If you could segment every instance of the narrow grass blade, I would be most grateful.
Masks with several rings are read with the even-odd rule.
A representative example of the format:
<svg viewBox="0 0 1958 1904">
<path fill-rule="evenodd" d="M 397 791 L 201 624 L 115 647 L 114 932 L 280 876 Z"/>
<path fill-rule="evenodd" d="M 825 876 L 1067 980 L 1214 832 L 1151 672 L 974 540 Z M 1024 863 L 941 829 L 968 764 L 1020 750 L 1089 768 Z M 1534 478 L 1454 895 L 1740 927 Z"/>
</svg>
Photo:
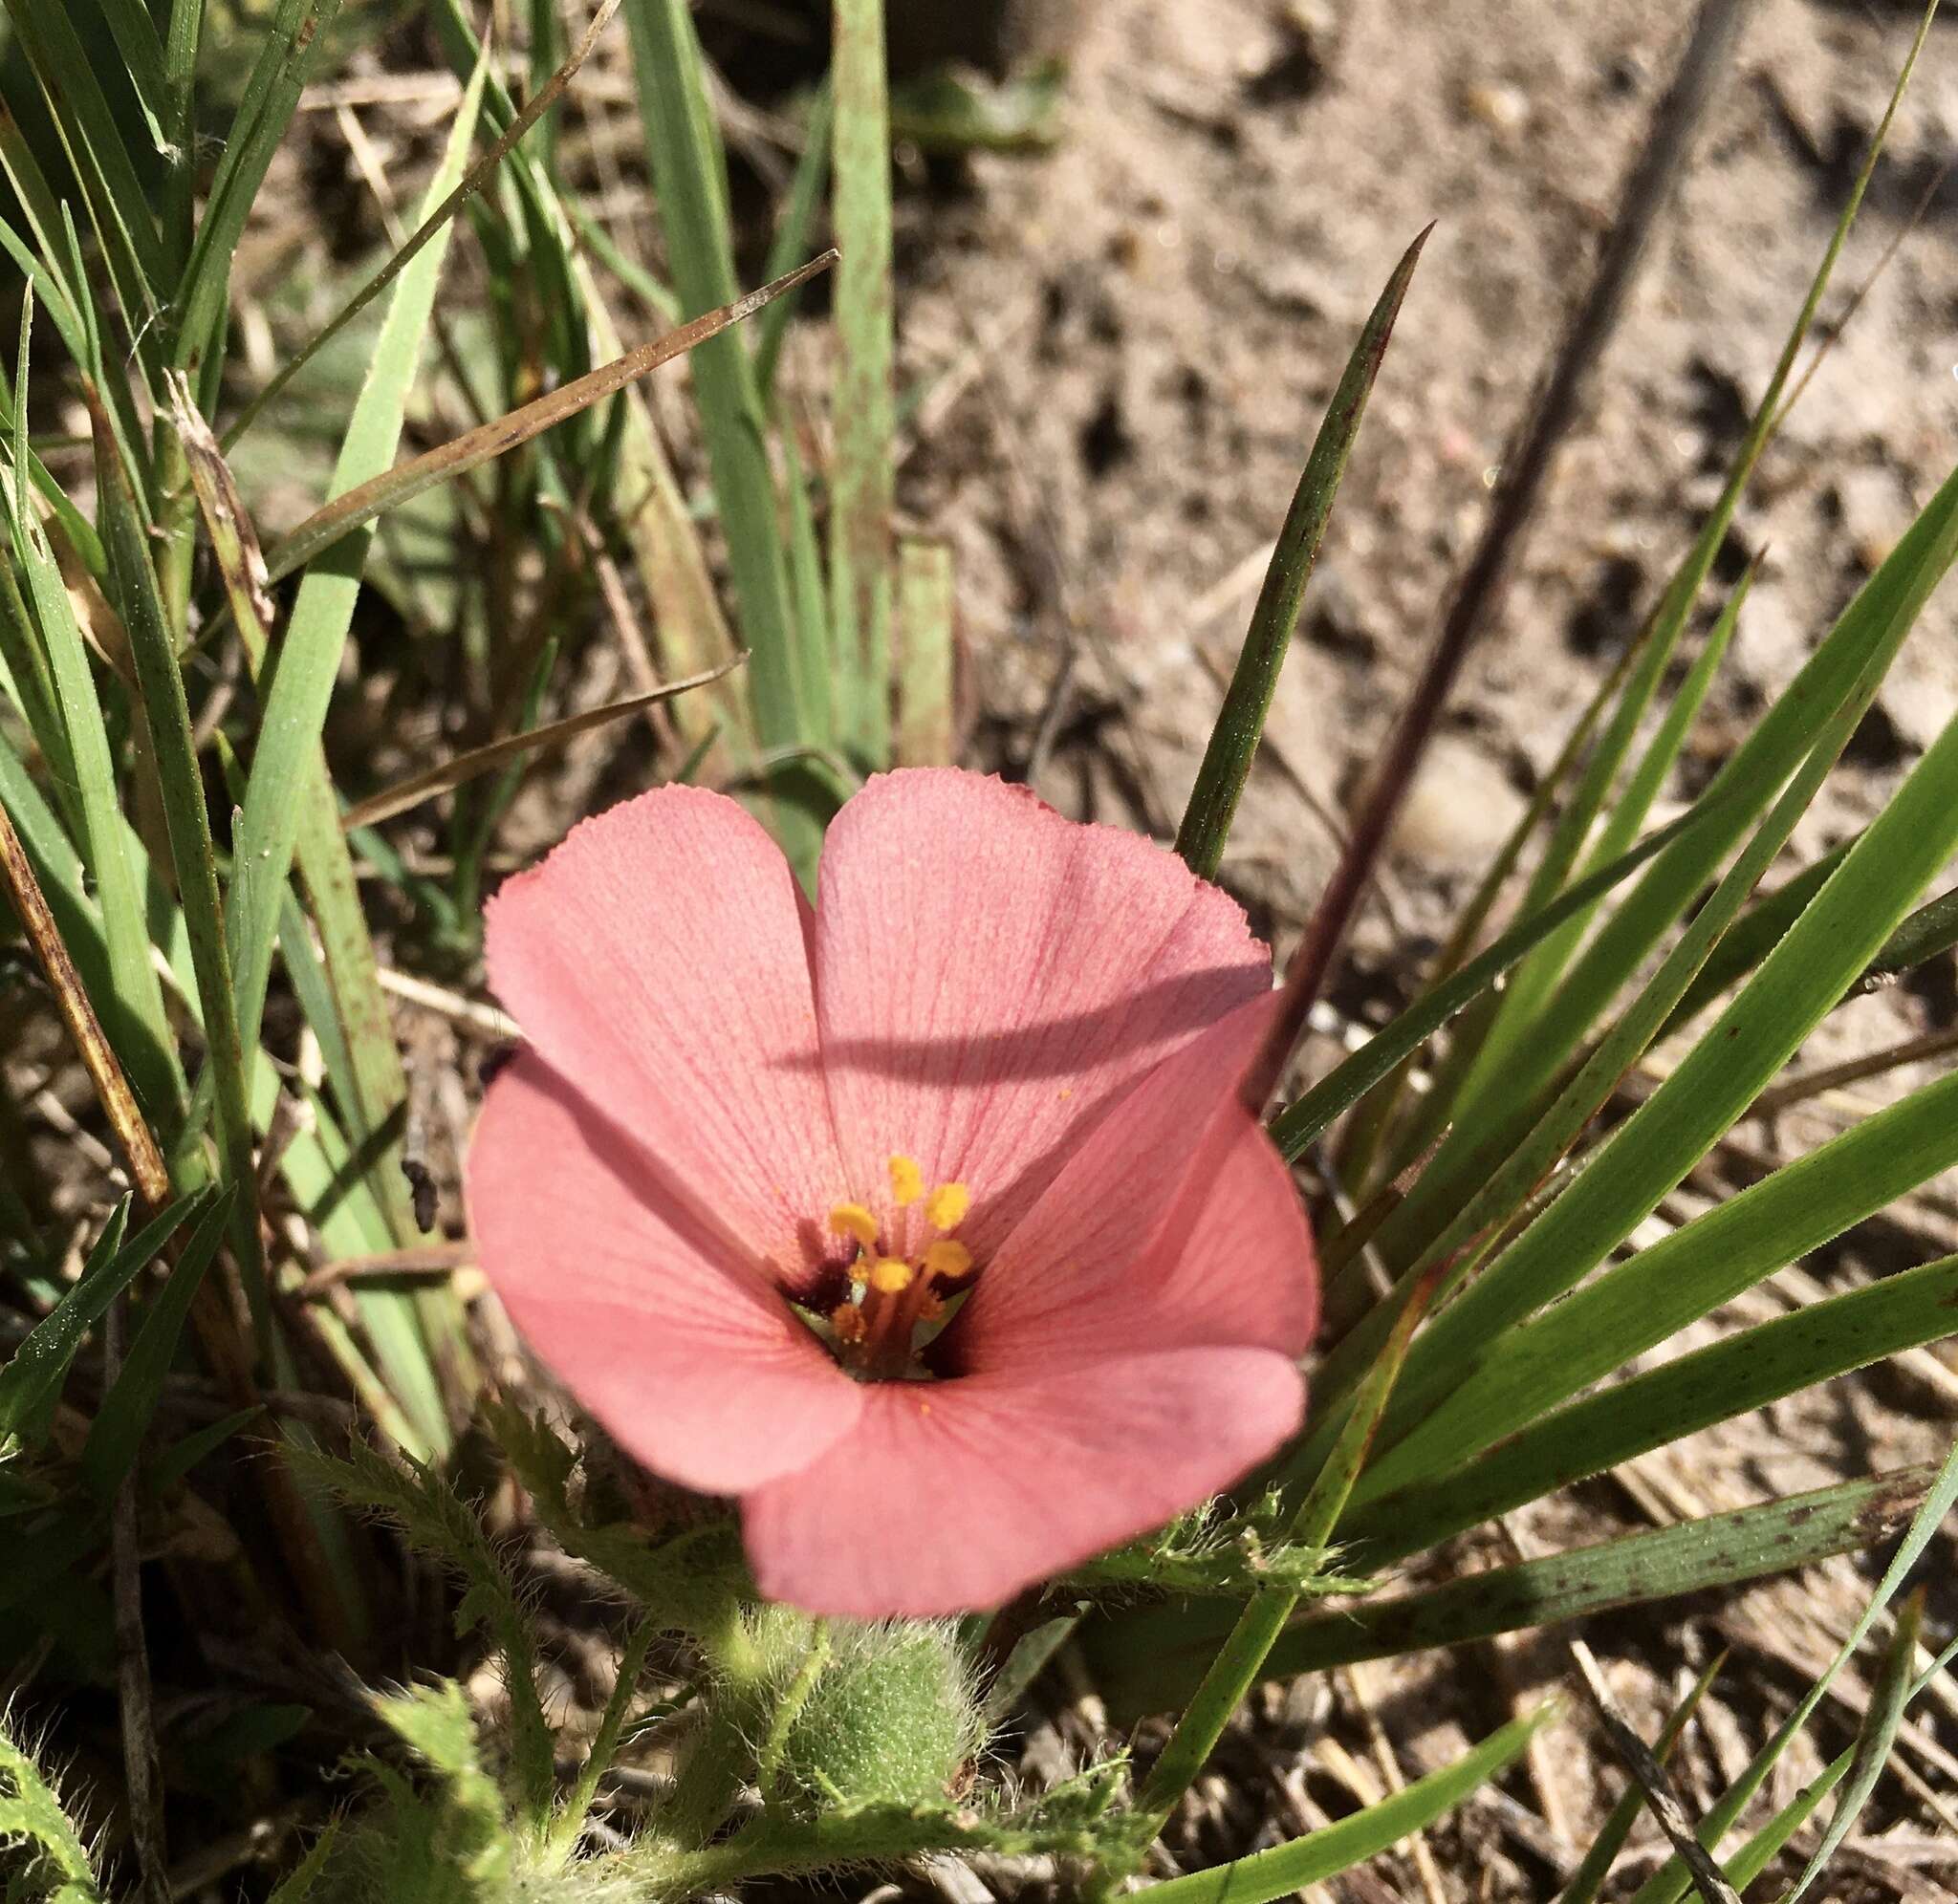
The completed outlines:
<svg viewBox="0 0 1958 1904">
<path fill-rule="evenodd" d="M 225 433 L 221 445 L 228 452 L 300 370 L 335 336 L 378 297 L 433 237 L 487 184 L 504 160 L 560 97 L 590 55 L 620 0 L 602 0 L 572 54 L 526 102 L 484 156 L 475 162 L 444 200 L 434 207 L 367 282 L 273 376 Z"/>
<path fill-rule="evenodd" d="M 737 324 L 782 292 L 829 267 L 837 255 L 830 251 L 786 278 L 768 284 L 507 415 L 340 493 L 274 544 L 266 553 L 269 579 L 274 583 L 307 566 L 387 509 L 401 507 L 431 487 L 452 480 L 583 412 L 594 403 Z M 417 261 L 439 267 L 441 247 Z"/>
<path fill-rule="evenodd" d="M 141 1441 L 158 1404 L 189 1310 L 228 1222 L 234 1195 L 228 1188 L 204 1204 L 197 1225 L 170 1268 L 163 1287 L 154 1301 L 114 1383 L 100 1403 L 79 1459 L 83 1482 L 98 1501 L 107 1504 L 137 1460 Z"/>
<path fill-rule="evenodd" d="M 1496 1777 L 1520 1757 L 1534 1736 L 1558 1710 L 1554 1701 L 1501 1728 L 1447 1768 L 1429 1775 L 1344 1820 L 1213 1871 L 1191 1873 L 1150 1887 L 1151 1897 L 1161 1894 L 1164 1904 L 1270 1904 L 1359 1865 L 1429 1825 Z"/>
<path fill-rule="evenodd" d="M 954 691 L 954 608 L 952 551 L 946 544 L 906 537 L 899 547 L 897 626 L 899 654 L 897 759 L 906 766 L 950 766 L 955 753 Z"/>
<path fill-rule="evenodd" d="M 1953 888 L 1916 911 L 1901 924 L 1863 973 L 1859 989 L 1865 991 L 1877 990 L 1903 974 L 1958 945 L 1958 888 Z"/>
<path fill-rule="evenodd" d="M 243 811 L 234 830 L 234 876 L 228 922 L 240 1036 L 245 1045 L 256 1044 L 277 926 L 279 899 L 294 855 L 301 811 L 300 793 L 312 768 L 359 590 L 368 537 L 360 534 L 309 573 L 295 600 L 263 714 Z M 406 397 L 417 371 L 446 243 L 446 227 L 399 278 L 336 468 L 334 486 L 342 495 L 359 494 L 365 479 L 390 463 L 401 431 Z M 481 95 L 481 73 L 458 111 L 444 163 L 428 189 L 428 203 L 439 203 L 460 175 Z"/>
<path fill-rule="evenodd" d="M 1433 227 L 1422 229 L 1403 255 L 1360 332 L 1320 425 L 1281 530 L 1222 707 L 1213 727 L 1176 840 L 1176 850 L 1200 876 L 1213 880 L 1262 733 L 1303 598 L 1364 411 L 1423 248 Z"/>
<path fill-rule="evenodd" d="M 881 768 L 889 762 L 894 402 L 890 157 L 883 0 L 836 0 L 832 81 L 835 97 L 833 122 L 834 220 L 841 257 L 836 288 L 838 351 L 831 412 L 835 436 L 830 511 L 830 635 L 838 693 L 836 736 L 864 768 Z"/>
<path fill-rule="evenodd" d="M 1831 1664 L 1744 1772 L 1708 1812 L 1701 1828 L 1701 1842 L 1712 1849 L 1734 1824 L 1790 1743 L 1804 1727 L 1842 1668 L 1861 1645 L 1875 1622 L 1910 1573 L 1958 1499 L 1958 1443 L 1937 1470 L 1877 1590 Z M 1655 1873 L 1636 1894 L 1633 1904 L 1677 1904 L 1688 1883 L 1683 1864 L 1676 1857 Z M 1838 1779 L 1848 1768 L 1854 1754 L 1845 1754 L 1831 1770 Z M 1928 1675 L 1921 1677 L 1912 1691 L 1921 1689 Z"/>
<path fill-rule="evenodd" d="M 1634 1785 L 1626 1790 L 1594 1839 L 1578 1868 L 1557 1900 L 1557 1904 L 1593 1904 L 1643 1809 L 1642 1794 Z M 1672 1709 L 1652 1750 L 1656 1760 L 1664 1764 L 1726 1660 L 1724 1653 L 1708 1663 L 1688 1694 Z"/>
<path fill-rule="evenodd" d="M 1849 986 L 1958 841 L 1958 725 L 1953 723 L 1727 1011 L 1663 1087 L 1608 1141 L 1612 1161 L 1587 1169 L 1418 1344 L 1395 1412 L 1431 1410 L 1446 1375 L 1436 1342 L 1446 1332 L 1462 1370 L 1467 1350 L 1579 1278 L 1640 1222 L 1734 1120 Z M 1859 661 L 1846 679 L 1833 678 L 1825 697 L 1784 695 L 1730 765 L 1731 769 L 1791 706 L 1811 727 L 1795 776 L 1656 972 L 1546 1110 L 1527 1099 L 1519 1111 L 1490 1111 L 1491 1130 L 1457 1127 L 1374 1239 L 1388 1264 L 1493 1237 L 1513 1217 L 1652 1040 L 1804 812 L 1874 694 L 1923 603 L 1958 552 L 1958 474 L 1952 477 L 1811 663 Z M 1727 838 L 1734 811 L 1755 806 L 1751 788 L 1717 777 L 1705 797 L 1724 800 L 1721 816 L 1679 838 L 1654 861 L 1591 951 L 1647 905 L 1673 918 L 1698 891 L 1707 847 Z M 1349 1384 L 1386 1327 L 1382 1309 L 1348 1335 L 1321 1374 L 1321 1396 Z M 1638 1213 L 1605 1242 L 1599 1219 L 1637 1207 Z M 1588 1230 L 1599 1246 L 1581 1260 L 1572 1252 Z M 1565 1009 L 1570 982 L 1545 1017 Z M 1860 647 L 1837 645 L 1847 630 Z M 1326 1260 L 1339 1261 L 1337 1238 Z"/>
<path fill-rule="evenodd" d="M 120 1203 L 85 1262 L 81 1275 L 51 1311 L 31 1331 L 0 1373 L 0 1442 L 33 1436 L 57 1396 L 75 1356 L 88 1331 L 102 1318 L 110 1304 L 158 1254 L 200 1201 L 194 1197 L 177 1200 L 126 1241 L 127 1200 Z"/>
<path fill-rule="evenodd" d="M 1501 1360 L 1490 1349 L 1503 1331 L 1576 1284 L 1623 1240 L 1742 1114 L 1855 980 L 1937 869 L 1958 847 L 1958 721 L 1952 722 L 1740 995 L 1662 1085 L 1607 1141 L 1602 1153 L 1431 1327 L 1412 1356 L 1401 1398 L 1422 1414 L 1421 1425 L 1381 1460 L 1380 1477 L 1413 1478 L 1425 1459 L 1462 1453 L 1447 1438 L 1462 1419 L 1455 1401 L 1438 1407 L 1443 1394 L 1477 1386 L 1477 1364 Z M 1864 1124 L 1936 1145 L 1920 1134 L 1926 1099 L 1922 1093 L 1898 1119 Z M 1808 1180 L 1831 1184 L 1843 1154 L 1834 1144 L 1805 1162 Z M 1650 1001 L 1668 1010 L 1678 992 Z"/>
<path fill-rule="evenodd" d="M 1524 920 L 1477 957 L 1426 993 L 1274 1118 L 1270 1134 L 1288 1158 L 1295 1161 L 1333 1122 L 1429 1038 L 1491 987 L 1497 980 L 1563 921 L 1621 882 L 1704 816 L 1697 807 L 1570 890 L 1540 914 Z"/>
<path fill-rule="evenodd" d="M 151 13 L 141 0 L 100 0 L 102 12 L 122 60 L 122 69 L 135 95 L 152 145 L 161 154 L 165 152 L 169 142 L 163 127 L 165 83 L 163 47 Z"/>
<path fill-rule="evenodd" d="M 1461 1577 L 1431 1589 L 1377 1600 L 1339 1600 L 1335 1610 L 1299 1619 L 1281 1635 L 1267 1660 L 1264 1677 L 1274 1678 L 1430 1648 L 1448 1647 L 1771 1575 L 1886 1540 L 1931 1495 L 1939 1472 L 1921 1465 Z M 1117 1713 L 1125 1717 L 1166 1709 L 1183 1701 L 1219 1639 L 1218 1621 L 1207 1610 L 1150 1609 L 1107 1622 L 1084 1635 L 1097 1684 Z"/>
<path fill-rule="evenodd" d="M 1368 1567 L 1384 1566 L 1583 1478 L 1604 1472 L 1644 1453 L 1852 1371 L 1951 1333 L 1958 1302 L 1958 1257 L 1947 1257 L 1815 1304 L 1730 1336 L 1540 1417 L 1477 1459 L 1359 1506 L 1341 1529 Z M 1621 1337 L 1595 1358 L 1618 1367 L 1639 1351 Z M 1657 1265 L 1645 1290 L 1665 1287 L 1664 1265 Z M 1641 1324 L 1638 1337 L 1654 1334 Z"/>
<path fill-rule="evenodd" d="M 231 261 L 263 181 L 327 41 L 342 0 L 280 0 L 215 168 L 186 268 L 175 292 L 172 364 L 186 372 L 222 354 L 219 333 L 226 317 Z"/>
<path fill-rule="evenodd" d="M 827 76 L 814 95 L 803 129 L 804 144 L 782 208 L 763 273 L 765 279 L 783 275 L 809 256 L 816 221 L 829 175 L 835 94 Z M 775 372 L 788 324 L 799 300 L 793 293 L 772 304 L 757 323 L 753 358 L 756 386 L 765 404 L 772 404 Z"/>
<path fill-rule="evenodd" d="M 1925 1590 L 1921 1587 L 1904 1604 L 1855 1746 L 1848 1776 L 1818 1845 L 1782 1904 L 1795 1904 L 1820 1875 L 1865 1808 L 1894 1745 L 1913 1680 L 1915 1653 L 1924 1616 Z"/>
<path fill-rule="evenodd" d="M 774 485 L 767 454 L 767 423 L 750 356 L 736 337 L 710 337 L 691 364 L 715 491 L 728 541 L 734 596 L 744 644 L 753 655 L 748 675 L 760 745 L 768 750 L 826 743 L 830 735 L 812 726 L 813 681 L 829 660 L 796 625 Z M 628 0 L 625 7 L 650 162 L 673 281 L 685 310 L 697 314 L 730 304 L 736 291 L 724 167 L 706 94 L 699 45 L 686 0 Z M 773 818 L 788 855 L 806 880 L 812 876 L 823 819 L 823 796 L 801 797 L 791 775 L 778 775 Z"/>
<path fill-rule="evenodd" d="M 272 1321 L 261 1243 L 248 1090 L 213 841 L 183 676 L 151 564 L 148 530 L 116 448 L 106 411 L 90 390 L 99 513 L 160 787 L 177 893 L 190 941 L 214 1087 L 224 1179 L 233 1191 L 233 1244 L 250 1308 L 260 1356 L 269 1362 Z"/>
<path fill-rule="evenodd" d="M 708 671 L 484 745 L 414 775 L 348 808 L 339 820 L 343 831 L 378 824 L 506 764 L 522 761 L 537 750 L 559 746 L 579 734 L 726 678 L 746 657 L 738 656 Z"/>
</svg>

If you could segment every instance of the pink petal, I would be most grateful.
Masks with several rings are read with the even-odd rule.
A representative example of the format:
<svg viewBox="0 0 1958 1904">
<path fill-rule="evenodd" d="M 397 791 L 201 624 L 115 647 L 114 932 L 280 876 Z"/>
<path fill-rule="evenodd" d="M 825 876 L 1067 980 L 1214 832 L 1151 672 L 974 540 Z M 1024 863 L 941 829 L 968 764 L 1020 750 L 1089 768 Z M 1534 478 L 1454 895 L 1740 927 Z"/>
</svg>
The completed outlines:
<svg viewBox="0 0 1958 1904">
<path fill-rule="evenodd" d="M 490 983 L 531 1041 L 580 1092 L 636 1136 L 785 1283 L 800 1279 L 830 1248 L 822 1219 L 845 1191 L 821 1074 L 807 947 L 808 910 L 782 855 L 761 826 L 731 800 L 700 790 L 665 786 L 583 822 L 537 867 L 508 880 L 488 908 L 487 951 Z"/>
<path fill-rule="evenodd" d="M 1296 1356 L 1309 1347 L 1316 1325 L 1317 1277 L 1310 1227 L 1290 1172 L 1260 1125 L 1240 1101 L 1237 1089 L 1279 1006 L 1273 994 L 1241 1007 L 1167 1060 L 1117 1105 L 1083 1143 L 988 1264 L 946 1341 L 962 1368 L 1062 1368 L 1122 1352 L 1209 1344 L 1259 1347 Z"/>
<path fill-rule="evenodd" d="M 748 1493 L 743 1505 L 748 1552 L 763 1593 L 820 1613 L 852 1617 L 933 1616 L 999 1605 L 1022 1589 L 1161 1524 L 1228 1486 L 1296 1431 L 1303 1385 L 1289 1359 L 1263 1350 L 1199 1349 L 1104 1361 L 1085 1369 L 1028 1378 L 994 1374 L 937 1384 L 883 1384 L 864 1389 L 864 1413 L 854 1430 L 809 1468 Z"/>
<path fill-rule="evenodd" d="M 877 1198 L 892 1153 L 917 1158 L 930 1181 L 963 1180 L 974 1195 L 971 1218 L 960 1233 L 983 1259 L 1053 1178 L 1068 1151 L 1131 1083 L 1217 1018 L 1271 987 L 1271 961 L 1232 899 L 1190 873 L 1172 854 L 1124 831 L 1066 821 L 1023 789 L 952 769 L 915 769 L 878 777 L 846 805 L 829 829 L 820 868 L 816 961 L 824 1053 L 838 1133 L 859 1198 Z"/>
<path fill-rule="evenodd" d="M 799 1468 L 833 1444 L 858 1418 L 863 1391 L 842 1374 L 780 1296 L 757 1276 L 735 1240 L 701 1223 L 653 1157 L 591 1106 L 538 1055 L 526 1050 L 501 1071 L 490 1087 L 469 1151 L 466 1176 L 469 1219 L 482 1268 L 522 1336 L 627 1453 L 670 1480 L 709 1492 L 733 1493 Z"/>
</svg>

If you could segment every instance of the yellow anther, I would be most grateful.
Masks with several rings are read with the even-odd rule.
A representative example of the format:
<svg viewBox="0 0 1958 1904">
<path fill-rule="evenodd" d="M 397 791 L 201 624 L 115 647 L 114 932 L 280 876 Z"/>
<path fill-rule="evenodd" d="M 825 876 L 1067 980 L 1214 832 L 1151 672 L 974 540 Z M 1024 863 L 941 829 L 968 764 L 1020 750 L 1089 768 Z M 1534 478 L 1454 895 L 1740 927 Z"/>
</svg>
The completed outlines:
<svg viewBox="0 0 1958 1904">
<path fill-rule="evenodd" d="M 925 1214 L 931 1224 L 943 1232 L 952 1232 L 963 1221 L 970 1208 L 971 1193 L 965 1183 L 951 1181 L 941 1185 L 932 1191 L 925 1203 Z"/>
<path fill-rule="evenodd" d="M 862 1341 L 867 1333 L 867 1324 L 861 1309 L 855 1305 L 846 1303 L 838 1307 L 829 1317 L 830 1327 L 837 1339 L 844 1344 L 854 1344 Z"/>
<path fill-rule="evenodd" d="M 923 1196 L 925 1186 L 922 1168 L 914 1158 L 901 1155 L 894 1155 L 888 1158 L 887 1168 L 893 1198 L 899 1207 L 906 1207 Z"/>
<path fill-rule="evenodd" d="M 885 1295 L 896 1295 L 906 1289 L 915 1279 L 916 1272 L 911 1264 L 902 1259 L 894 1258 L 881 1258 L 871 1266 L 868 1278 L 871 1288 Z"/>
<path fill-rule="evenodd" d="M 829 1214 L 829 1227 L 834 1234 L 852 1239 L 866 1250 L 875 1249 L 878 1232 L 875 1218 L 865 1206 L 852 1201 L 841 1201 L 833 1206 Z"/>
<path fill-rule="evenodd" d="M 965 1244 L 950 1239 L 940 1239 L 927 1245 L 923 1257 L 924 1269 L 932 1277 L 951 1280 L 963 1276 L 970 1269 L 972 1263 L 971 1253 Z"/>
</svg>

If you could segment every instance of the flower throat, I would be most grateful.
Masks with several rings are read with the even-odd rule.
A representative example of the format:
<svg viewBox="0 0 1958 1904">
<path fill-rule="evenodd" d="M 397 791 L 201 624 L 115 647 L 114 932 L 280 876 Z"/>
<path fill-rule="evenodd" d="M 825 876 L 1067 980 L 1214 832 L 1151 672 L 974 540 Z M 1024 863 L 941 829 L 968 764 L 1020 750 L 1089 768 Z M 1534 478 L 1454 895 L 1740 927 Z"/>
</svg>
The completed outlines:
<svg viewBox="0 0 1958 1904">
<path fill-rule="evenodd" d="M 969 1210 L 972 1195 L 966 1184 L 950 1180 L 927 1191 L 920 1165 L 911 1158 L 896 1154 L 886 1162 L 892 1201 L 900 1210 L 922 1204 L 924 1220 L 936 1234 L 915 1256 L 888 1253 L 874 1213 L 863 1203 L 842 1201 L 832 1207 L 828 1218 L 831 1233 L 856 1244 L 857 1258 L 848 1266 L 849 1294 L 827 1314 L 825 1331 L 841 1366 L 861 1380 L 925 1379 L 919 1352 L 949 1316 L 946 1289 L 968 1276 L 973 1266 L 972 1252 L 953 1236 Z"/>
</svg>

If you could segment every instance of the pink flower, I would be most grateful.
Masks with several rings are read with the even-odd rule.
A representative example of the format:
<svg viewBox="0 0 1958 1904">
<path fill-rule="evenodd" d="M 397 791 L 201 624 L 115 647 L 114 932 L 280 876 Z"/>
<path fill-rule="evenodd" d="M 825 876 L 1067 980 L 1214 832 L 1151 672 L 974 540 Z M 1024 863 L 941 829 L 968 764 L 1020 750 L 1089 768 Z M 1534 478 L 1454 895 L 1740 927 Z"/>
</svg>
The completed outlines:
<svg viewBox="0 0 1958 1904">
<path fill-rule="evenodd" d="M 813 911 L 764 830 L 730 799 L 673 786 L 582 823 L 540 866 L 507 882 L 488 916 L 490 978 L 529 1042 L 491 1085 L 468 1162 L 468 1205 L 484 1271 L 535 1352 L 633 1458 L 684 1486 L 740 1499 L 747 1547 L 762 1591 L 816 1612 L 866 1617 L 981 1608 L 1172 1517 L 1231 1482 L 1296 1430 L 1317 1292 L 1310 1235 L 1290 1174 L 1237 1093 L 1275 1006 L 1268 956 L 1234 903 L 1159 847 L 1117 830 L 1068 822 L 1022 790 L 961 771 L 927 769 L 878 777 L 831 824 Z"/>
</svg>

